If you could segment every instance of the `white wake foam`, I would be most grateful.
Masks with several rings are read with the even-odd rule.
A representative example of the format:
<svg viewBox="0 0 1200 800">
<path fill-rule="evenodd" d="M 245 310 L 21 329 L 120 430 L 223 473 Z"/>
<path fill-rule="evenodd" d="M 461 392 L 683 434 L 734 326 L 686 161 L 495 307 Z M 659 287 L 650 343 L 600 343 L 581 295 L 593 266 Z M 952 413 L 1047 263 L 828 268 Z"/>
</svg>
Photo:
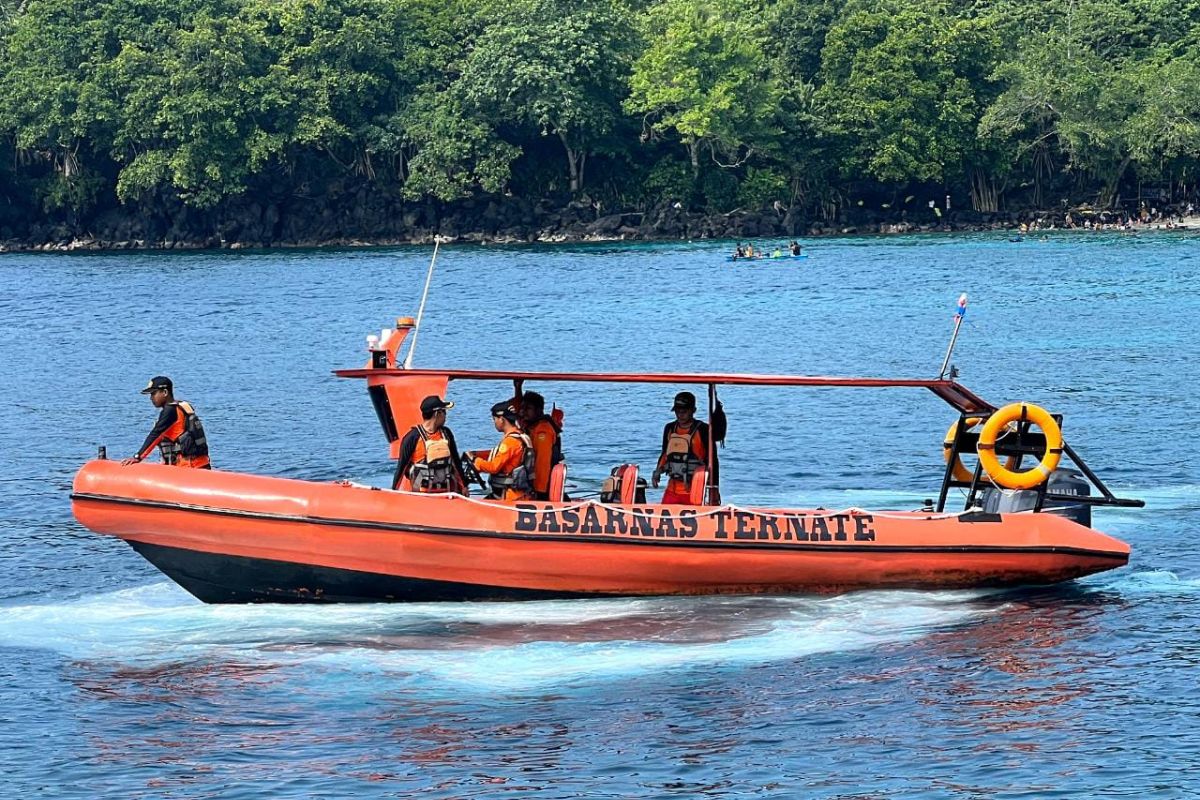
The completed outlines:
<svg viewBox="0 0 1200 800">
<path fill-rule="evenodd" d="M 386 604 L 321 606 L 251 605 L 204 606 L 169 582 L 61 603 L 0 608 L 0 645 L 54 650 L 72 659 L 138 666 L 212 660 L 319 669 L 323 672 L 388 674 L 405 683 L 425 683 L 481 690 L 538 688 L 588 679 L 616 679 L 677 669 L 774 662 L 908 641 L 995 611 L 975 601 L 983 592 L 865 592 L 829 598 L 725 597 L 495 603 Z"/>
</svg>

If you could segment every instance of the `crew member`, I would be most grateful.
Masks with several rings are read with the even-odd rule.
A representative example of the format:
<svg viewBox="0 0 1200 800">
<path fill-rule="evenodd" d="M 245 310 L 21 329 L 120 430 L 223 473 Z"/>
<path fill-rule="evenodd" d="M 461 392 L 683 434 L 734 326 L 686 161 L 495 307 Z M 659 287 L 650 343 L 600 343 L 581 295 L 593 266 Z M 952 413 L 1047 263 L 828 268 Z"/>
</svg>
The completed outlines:
<svg viewBox="0 0 1200 800">
<path fill-rule="evenodd" d="M 531 477 L 533 499 L 545 500 L 549 499 L 549 487 L 552 467 L 563 461 L 561 446 L 561 427 L 549 416 L 545 414 L 545 402 L 543 396 L 536 392 L 526 390 L 521 397 L 520 412 L 522 428 L 530 440 L 533 449 L 534 459 L 533 473 Z"/>
<path fill-rule="evenodd" d="M 694 394 L 684 391 L 675 396 L 673 407 L 676 419 L 664 426 L 660 456 L 652 476 L 652 485 L 657 488 L 664 473 L 668 474 L 669 480 L 662 499 L 662 504 L 690 504 L 690 488 L 692 477 L 698 469 L 708 466 L 709 454 L 709 426 L 705 422 L 695 419 L 696 401 Z M 709 482 L 713 488 L 709 499 L 716 503 L 716 461 L 715 452 Z"/>
<path fill-rule="evenodd" d="M 476 470 L 489 475 L 490 498 L 511 501 L 529 499 L 532 486 L 530 478 L 533 468 L 533 449 L 529 439 L 518 427 L 517 423 L 519 418 L 510 401 L 503 401 L 493 406 L 491 412 L 496 430 L 502 433 L 501 440 L 488 456 L 476 456 L 473 463 Z"/>
<path fill-rule="evenodd" d="M 798 256 L 802 254 L 801 244 L 794 240 L 790 242 L 789 247 L 790 254 L 793 256 Z"/>
<path fill-rule="evenodd" d="M 422 421 L 402 437 L 392 488 L 427 493 L 439 493 L 454 492 L 467 495 L 467 483 L 457 456 L 458 451 L 452 431 L 445 425 L 447 411 L 455 405 L 435 395 L 423 399 L 420 406 Z"/>
<path fill-rule="evenodd" d="M 155 424 L 136 455 L 123 461 L 125 465 L 139 462 L 148 457 L 158 446 L 164 464 L 185 467 L 211 469 L 209 454 L 205 433 L 199 417 L 188 402 L 174 400 L 172 380 L 165 376 L 154 376 L 140 393 L 149 395 L 153 405 L 161 410 Z"/>
</svg>

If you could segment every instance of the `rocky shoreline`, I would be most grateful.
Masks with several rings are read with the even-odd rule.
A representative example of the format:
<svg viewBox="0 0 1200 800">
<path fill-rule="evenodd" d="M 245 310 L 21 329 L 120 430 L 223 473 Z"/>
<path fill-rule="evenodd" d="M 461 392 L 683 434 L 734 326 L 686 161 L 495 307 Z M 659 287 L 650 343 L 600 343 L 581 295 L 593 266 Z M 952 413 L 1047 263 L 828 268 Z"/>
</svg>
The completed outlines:
<svg viewBox="0 0 1200 800">
<path fill-rule="evenodd" d="M 605 211 L 596 204 L 576 201 L 559 207 L 550 202 L 500 197 L 464 201 L 450 205 L 377 202 L 365 197 L 345 208 L 316 204 L 244 202 L 217 212 L 203 212 L 181 206 L 156 213 L 116 207 L 85 221 L 30 224 L 25 230 L 0 229 L 0 253 L 147 250 L 253 249 L 386 246 L 432 242 L 435 236 L 458 242 L 497 243 L 706 240 L 738 240 L 769 245 L 772 240 L 848 235 L 948 232 L 1096 229 L 1144 230 L 1150 228 L 1196 227 L 1177 210 L 1169 208 L 1142 222 L 1123 213 L 1072 210 L 981 213 L 968 210 L 891 215 L 856 209 L 833 221 L 813 219 L 796 210 L 773 208 L 715 213 L 691 211 L 674 204 L 646 211 Z"/>
</svg>

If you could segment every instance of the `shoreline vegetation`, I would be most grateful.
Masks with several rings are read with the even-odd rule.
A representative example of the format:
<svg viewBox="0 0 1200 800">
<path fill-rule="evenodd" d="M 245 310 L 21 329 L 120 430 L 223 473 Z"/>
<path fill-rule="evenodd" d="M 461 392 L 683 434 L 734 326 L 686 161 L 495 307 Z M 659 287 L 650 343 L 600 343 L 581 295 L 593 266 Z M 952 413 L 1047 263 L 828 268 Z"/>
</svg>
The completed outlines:
<svg viewBox="0 0 1200 800">
<path fill-rule="evenodd" d="M 768 240 L 842 234 L 1035 229 L 1149 230 L 1182 224 L 1200 201 L 1200 0 L 1163 4 L 1137 0 L 974 0 L 299 0 L 0 0 L 0 251 L 314 247 L 429 242 L 436 234 L 461 241 Z"/>
<path fill-rule="evenodd" d="M 614 213 L 586 222 L 549 209 L 529 226 L 462 228 L 463 218 L 451 215 L 446 224 L 422 227 L 416 219 L 411 235 L 376 237 L 365 235 L 322 238 L 223 240 L 211 236 L 146 239 L 109 240 L 92 237 L 52 238 L 48 241 L 0 241 L 0 253 L 35 252 L 102 252 L 132 250 L 300 249 L 334 247 L 369 247 L 432 243 L 436 235 L 449 242 L 487 244 L 577 243 L 632 241 L 746 241 L 770 249 L 783 241 L 842 235 L 885 235 L 1004 231 L 1014 240 L 1040 237 L 1050 233 L 1119 232 L 1129 234 L 1165 231 L 1200 232 L 1200 216 L 1175 213 L 1138 218 L 1125 215 L 1071 212 L 994 215 L 990 220 L 969 212 L 946 215 L 936 223 L 910 223 L 904 220 L 833 226 L 816 223 L 802 226 L 773 210 L 712 215 L 668 209 L 648 220 L 639 212 Z"/>
</svg>

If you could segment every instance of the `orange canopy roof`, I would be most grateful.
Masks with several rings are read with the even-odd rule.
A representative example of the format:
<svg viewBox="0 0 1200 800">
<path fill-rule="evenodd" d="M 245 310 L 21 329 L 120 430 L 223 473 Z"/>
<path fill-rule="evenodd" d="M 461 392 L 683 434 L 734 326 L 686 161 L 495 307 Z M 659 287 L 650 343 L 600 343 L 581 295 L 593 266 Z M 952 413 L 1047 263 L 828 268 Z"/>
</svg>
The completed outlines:
<svg viewBox="0 0 1200 800">
<path fill-rule="evenodd" d="M 996 408 L 954 380 L 927 379 L 743 374 L 733 373 L 578 373 L 444 369 L 397 369 L 359 368 L 336 370 L 335 375 L 346 378 L 364 378 L 445 377 L 451 380 L 488 380 L 632 383 L 774 386 L 846 387 L 876 388 L 911 387 L 928 389 L 961 412 L 991 411 Z"/>
</svg>

